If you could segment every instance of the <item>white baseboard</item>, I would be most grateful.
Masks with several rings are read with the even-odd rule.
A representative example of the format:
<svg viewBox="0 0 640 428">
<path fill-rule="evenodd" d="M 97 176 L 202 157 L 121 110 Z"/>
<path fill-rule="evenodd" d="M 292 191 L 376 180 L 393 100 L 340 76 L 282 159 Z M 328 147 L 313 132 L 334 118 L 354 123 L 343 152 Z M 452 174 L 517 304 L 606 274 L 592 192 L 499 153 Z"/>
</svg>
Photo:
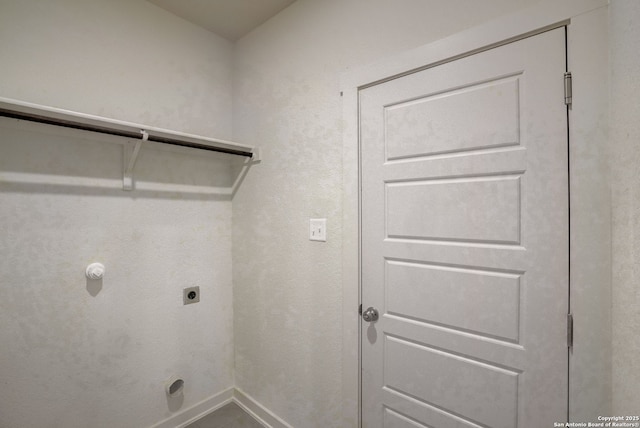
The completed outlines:
<svg viewBox="0 0 640 428">
<path fill-rule="evenodd" d="M 250 396 L 239 389 L 235 388 L 233 394 L 233 401 L 241 407 L 255 419 L 266 427 L 269 428 L 293 428 L 293 427 L 263 406 Z"/>
<path fill-rule="evenodd" d="M 234 402 L 255 419 L 267 428 L 294 428 L 266 408 L 249 395 L 236 388 L 230 388 L 202 401 L 189 408 L 166 419 L 151 427 L 152 428 L 183 428 L 208 414 L 229 403 Z"/>
<path fill-rule="evenodd" d="M 235 392 L 234 388 L 230 388 L 196 404 L 191 407 L 164 420 L 155 425 L 151 428 L 182 428 L 221 407 L 235 400 L 234 399 Z"/>
</svg>

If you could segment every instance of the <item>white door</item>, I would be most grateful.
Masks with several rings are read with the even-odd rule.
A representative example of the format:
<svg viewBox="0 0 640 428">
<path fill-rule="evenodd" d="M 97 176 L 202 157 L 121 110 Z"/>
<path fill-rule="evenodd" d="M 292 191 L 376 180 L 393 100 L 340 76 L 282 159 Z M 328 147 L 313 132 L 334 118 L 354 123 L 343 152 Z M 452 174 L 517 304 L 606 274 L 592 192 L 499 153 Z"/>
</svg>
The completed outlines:
<svg viewBox="0 0 640 428">
<path fill-rule="evenodd" d="M 380 314 L 376 322 L 362 322 L 362 419 L 364 428 L 446 427 L 541 428 L 566 420 L 568 393 L 568 353 L 566 339 L 566 319 L 568 308 L 568 169 L 567 112 L 564 104 L 565 32 L 561 28 L 360 90 L 362 295 L 363 310 L 373 306 Z"/>
</svg>

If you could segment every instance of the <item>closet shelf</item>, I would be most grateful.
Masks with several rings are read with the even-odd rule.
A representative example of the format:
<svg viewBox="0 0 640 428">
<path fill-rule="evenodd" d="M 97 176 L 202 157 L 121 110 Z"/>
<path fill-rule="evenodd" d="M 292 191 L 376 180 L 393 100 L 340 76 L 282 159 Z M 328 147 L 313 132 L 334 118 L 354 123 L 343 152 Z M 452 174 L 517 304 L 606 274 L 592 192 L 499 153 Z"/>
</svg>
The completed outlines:
<svg viewBox="0 0 640 428">
<path fill-rule="evenodd" d="M 0 97 L 0 116 L 64 127 L 118 136 L 127 139 L 129 144 L 124 145 L 125 151 L 123 183 L 123 188 L 130 191 L 133 187 L 132 178 L 132 171 L 139 151 L 143 141 L 172 145 L 217 152 L 246 157 L 253 162 L 259 161 L 259 150 L 255 147 L 224 140 L 184 133 L 112 119 L 61 109 Z"/>
</svg>

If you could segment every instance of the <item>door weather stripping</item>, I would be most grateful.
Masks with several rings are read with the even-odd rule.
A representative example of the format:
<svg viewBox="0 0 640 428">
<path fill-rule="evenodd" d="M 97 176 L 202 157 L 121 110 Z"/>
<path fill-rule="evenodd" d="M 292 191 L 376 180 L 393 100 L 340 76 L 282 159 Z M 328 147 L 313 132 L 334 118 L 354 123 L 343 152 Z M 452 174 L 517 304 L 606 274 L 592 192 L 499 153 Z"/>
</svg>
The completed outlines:
<svg viewBox="0 0 640 428">
<path fill-rule="evenodd" d="M 573 316 L 570 312 L 568 315 L 567 313 L 567 347 L 572 349 L 573 345 Z"/>
<path fill-rule="evenodd" d="M 564 73 L 564 91 L 565 105 L 570 106 L 572 105 L 572 74 L 571 72 L 568 72 Z"/>
</svg>

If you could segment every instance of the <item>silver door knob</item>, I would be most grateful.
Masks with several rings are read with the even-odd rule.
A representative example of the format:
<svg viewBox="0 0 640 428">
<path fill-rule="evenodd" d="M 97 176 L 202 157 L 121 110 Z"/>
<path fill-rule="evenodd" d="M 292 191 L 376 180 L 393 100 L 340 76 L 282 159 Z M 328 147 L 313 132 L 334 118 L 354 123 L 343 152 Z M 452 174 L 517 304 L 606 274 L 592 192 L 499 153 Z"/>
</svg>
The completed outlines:
<svg viewBox="0 0 640 428">
<path fill-rule="evenodd" d="M 378 310 L 372 307 L 367 308 L 362 314 L 362 318 L 367 322 L 374 322 L 378 320 L 379 319 L 379 315 Z"/>
</svg>

